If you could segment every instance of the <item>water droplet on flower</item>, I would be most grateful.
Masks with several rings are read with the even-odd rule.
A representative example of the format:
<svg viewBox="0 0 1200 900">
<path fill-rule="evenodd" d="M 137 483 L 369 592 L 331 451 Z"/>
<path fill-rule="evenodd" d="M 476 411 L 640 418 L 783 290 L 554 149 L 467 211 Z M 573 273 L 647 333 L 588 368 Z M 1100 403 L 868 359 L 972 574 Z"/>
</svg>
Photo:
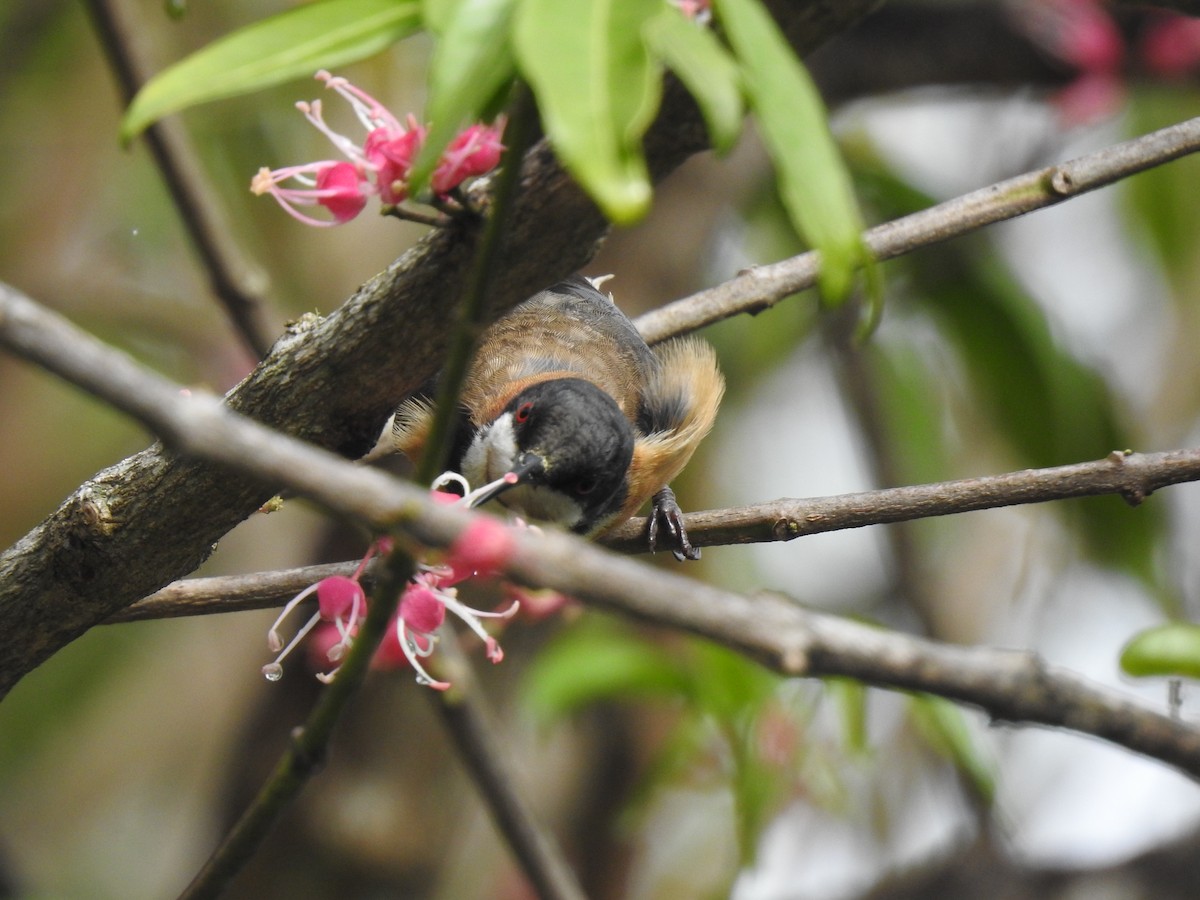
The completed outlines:
<svg viewBox="0 0 1200 900">
<path fill-rule="evenodd" d="M 281 665 L 277 663 L 270 663 L 262 667 L 262 673 L 268 681 L 277 682 L 282 678 L 283 670 Z"/>
</svg>

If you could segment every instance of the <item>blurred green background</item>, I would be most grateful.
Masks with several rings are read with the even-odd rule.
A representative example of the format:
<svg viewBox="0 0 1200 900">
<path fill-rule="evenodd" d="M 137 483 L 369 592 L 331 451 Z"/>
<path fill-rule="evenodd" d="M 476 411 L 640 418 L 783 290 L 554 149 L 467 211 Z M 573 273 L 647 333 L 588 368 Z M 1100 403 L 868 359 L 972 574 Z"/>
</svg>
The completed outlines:
<svg viewBox="0 0 1200 900">
<path fill-rule="evenodd" d="M 577 611 L 508 629 L 505 665 L 484 672 L 512 758 L 539 810 L 565 844 L 593 897 L 898 897 L 947 872 L 963 879 L 937 896 L 1049 895 L 1095 877 L 1115 896 L 1145 896 L 1137 861 L 1195 846 L 1200 791 L 1172 770 L 1074 736 L 1000 728 L 930 699 L 864 691 L 849 683 L 782 682 L 715 648 Z M 1186 159 L 1079 201 L 885 264 L 887 311 L 866 347 L 852 345 L 848 315 L 822 313 L 809 295 L 708 330 L 731 384 L 720 422 L 678 487 L 686 509 L 828 494 L 1102 458 L 1112 449 L 1166 450 L 1198 443 L 1198 161 Z M 268 612 L 97 628 L 30 675 L 0 707 L 0 885 L 17 897 L 151 898 L 178 893 L 272 763 L 317 689 L 296 665 L 279 686 L 261 680 Z M 739 590 L 783 590 L 805 603 L 948 640 L 1038 649 L 1052 661 L 1164 704 L 1165 687 L 1122 681 L 1116 662 L 1121 645 L 1141 627 L 1196 613 L 1198 488 L 1173 487 L 1134 510 L 1115 497 L 815 537 L 782 546 L 712 548 L 689 573 Z M 0 8 L 0 278 L 179 382 L 227 391 L 252 365 L 216 303 L 145 148 L 118 149 L 118 96 L 81 4 L 10 1 Z M 323 771 L 229 895 L 239 897 L 529 897 L 445 741 L 422 690 L 402 673 L 377 677 L 353 711 Z M 1200 113 L 1194 87 L 1133 82 L 1112 114 L 1085 127 L 1067 127 L 1043 87 L 934 87 L 837 104 L 834 120 L 872 222 Z M 292 104 L 319 95 L 314 81 L 190 110 L 184 116 L 238 242 L 266 274 L 273 327 L 308 311 L 328 312 L 421 235 L 420 227 L 367 215 L 338 229 L 307 229 L 247 190 L 253 172 L 330 155 Z M 645 224 L 615 233 L 587 274 L 616 274 L 610 289 L 631 314 L 801 250 L 785 221 L 762 151 L 750 134 L 727 159 L 696 158 L 665 183 Z M 87 477 L 151 440 L 117 414 L 26 364 L 0 355 L 0 544 L 11 545 Z M 361 544 L 297 501 L 246 522 L 223 541 L 202 574 L 258 571 L 358 555 Z M 177 22 L 152 3 L 133 4 L 141 50 L 155 68 L 287 3 L 197 3 Z M 344 72 L 399 113 L 420 109 L 427 45 L 420 37 Z M 1200 882 L 1179 874 L 1158 896 L 1194 896 Z"/>
</svg>

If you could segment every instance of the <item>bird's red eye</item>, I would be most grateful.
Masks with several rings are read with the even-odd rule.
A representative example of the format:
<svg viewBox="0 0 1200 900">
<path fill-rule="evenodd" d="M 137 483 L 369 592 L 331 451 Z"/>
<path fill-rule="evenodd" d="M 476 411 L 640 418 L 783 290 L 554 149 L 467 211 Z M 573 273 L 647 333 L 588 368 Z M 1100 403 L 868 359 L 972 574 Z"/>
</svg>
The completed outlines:
<svg viewBox="0 0 1200 900">
<path fill-rule="evenodd" d="M 589 494 L 595 488 L 597 483 L 595 478 L 589 477 L 585 477 L 580 479 L 575 483 L 574 488 L 576 494 L 583 495 Z"/>
<path fill-rule="evenodd" d="M 528 420 L 532 410 L 533 404 L 532 402 L 525 402 L 517 410 L 515 416 L 517 423 L 523 423 Z"/>
</svg>

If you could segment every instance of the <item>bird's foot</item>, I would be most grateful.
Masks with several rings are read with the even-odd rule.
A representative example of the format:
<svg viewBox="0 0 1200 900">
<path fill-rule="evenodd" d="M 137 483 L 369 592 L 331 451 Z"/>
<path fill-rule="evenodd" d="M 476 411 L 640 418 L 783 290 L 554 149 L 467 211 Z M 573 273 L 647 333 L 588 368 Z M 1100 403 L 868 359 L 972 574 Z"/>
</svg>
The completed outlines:
<svg viewBox="0 0 1200 900">
<path fill-rule="evenodd" d="M 666 486 L 653 495 L 648 527 L 648 540 L 650 552 L 655 552 L 658 548 L 661 533 L 665 539 L 664 543 L 670 545 L 674 556 L 679 561 L 701 559 L 701 550 L 689 542 L 683 521 L 683 513 L 671 488 Z"/>
</svg>

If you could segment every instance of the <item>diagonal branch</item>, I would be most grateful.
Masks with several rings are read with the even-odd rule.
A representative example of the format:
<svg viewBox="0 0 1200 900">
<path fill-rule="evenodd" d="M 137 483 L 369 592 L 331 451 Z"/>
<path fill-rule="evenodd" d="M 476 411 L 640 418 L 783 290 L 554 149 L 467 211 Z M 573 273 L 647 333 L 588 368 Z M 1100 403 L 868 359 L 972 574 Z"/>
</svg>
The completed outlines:
<svg viewBox="0 0 1200 900">
<path fill-rule="evenodd" d="M 640 620 L 702 636 L 743 653 L 786 676 L 849 676 L 880 687 L 925 691 L 979 707 L 997 720 L 1067 728 L 1089 734 L 1170 764 L 1200 780 L 1200 730 L 1047 664 L 1031 653 L 949 645 L 900 634 L 805 609 L 779 595 L 741 596 L 604 551 L 566 533 L 516 531 L 505 574 L 526 584 L 551 587 L 593 604 Z M 144 422 L 180 451 L 248 472 L 259 480 L 283 483 L 332 511 L 430 546 L 448 547 L 477 514 L 433 503 L 427 492 L 372 469 L 355 466 L 328 452 L 276 433 L 230 411 L 215 398 L 207 395 L 181 396 L 178 388 L 12 291 L 0 293 L 0 333 L 11 346 Z M 14 672 L 0 672 L 1 684 L 11 684 Z"/>
<path fill-rule="evenodd" d="M 1195 118 L 1057 165 L 1031 171 L 867 230 L 863 238 L 876 259 L 886 260 L 1040 209 L 1049 207 L 1200 150 L 1200 118 Z M 636 324 L 647 341 L 653 343 L 744 313 L 756 314 L 817 283 L 820 268 L 819 254 L 810 252 L 780 262 L 750 268 L 727 282 L 666 305 L 639 317 Z"/>
</svg>

